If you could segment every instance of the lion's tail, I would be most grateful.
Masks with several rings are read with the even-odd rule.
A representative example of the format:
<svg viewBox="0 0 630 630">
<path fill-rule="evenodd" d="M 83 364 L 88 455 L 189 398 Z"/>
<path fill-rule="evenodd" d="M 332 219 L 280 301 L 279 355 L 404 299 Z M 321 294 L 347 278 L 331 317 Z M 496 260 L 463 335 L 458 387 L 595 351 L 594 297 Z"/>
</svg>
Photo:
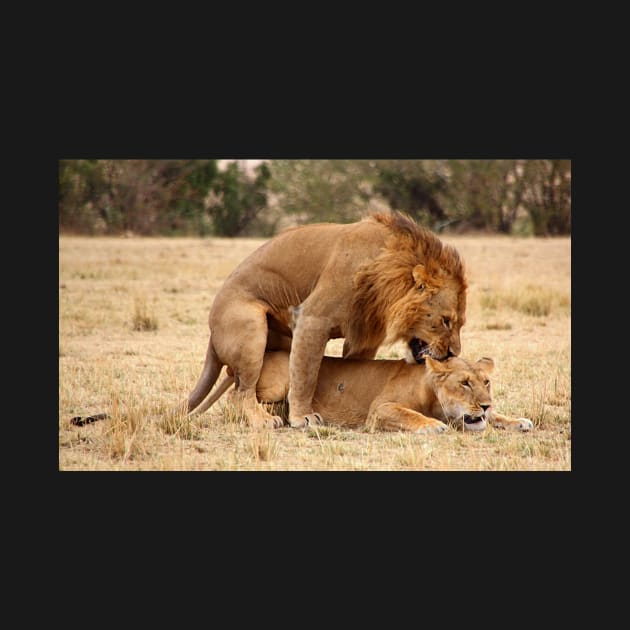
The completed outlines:
<svg viewBox="0 0 630 630">
<path fill-rule="evenodd" d="M 188 413 L 192 412 L 205 398 L 208 394 L 216 381 L 223 366 L 218 357 L 214 349 L 211 338 L 210 338 L 203 370 L 195 387 L 189 396 L 187 408 Z"/>
<path fill-rule="evenodd" d="M 196 411 L 196 413 L 201 413 L 205 411 L 211 407 L 225 392 L 235 381 L 234 377 L 230 374 L 228 369 L 228 375 L 221 382 L 217 387 L 215 391 L 208 398 Z"/>
</svg>

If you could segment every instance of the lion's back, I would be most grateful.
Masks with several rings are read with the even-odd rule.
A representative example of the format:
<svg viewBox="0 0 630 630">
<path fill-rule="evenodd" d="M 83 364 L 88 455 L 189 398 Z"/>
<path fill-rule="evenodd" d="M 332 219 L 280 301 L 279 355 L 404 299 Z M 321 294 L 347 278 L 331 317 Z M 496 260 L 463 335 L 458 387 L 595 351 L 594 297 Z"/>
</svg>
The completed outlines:
<svg viewBox="0 0 630 630">
<path fill-rule="evenodd" d="M 340 298 L 345 289 L 348 293 L 352 286 L 351 277 L 355 268 L 367 258 L 376 256 L 384 241 L 384 229 L 372 222 L 363 221 L 353 224 L 334 224 L 330 223 L 312 224 L 289 229 L 277 235 L 253 252 L 238 265 L 226 280 L 222 291 L 245 292 L 278 308 L 300 305 L 317 285 L 322 289 L 322 284 L 330 284 L 330 291 Z"/>
</svg>

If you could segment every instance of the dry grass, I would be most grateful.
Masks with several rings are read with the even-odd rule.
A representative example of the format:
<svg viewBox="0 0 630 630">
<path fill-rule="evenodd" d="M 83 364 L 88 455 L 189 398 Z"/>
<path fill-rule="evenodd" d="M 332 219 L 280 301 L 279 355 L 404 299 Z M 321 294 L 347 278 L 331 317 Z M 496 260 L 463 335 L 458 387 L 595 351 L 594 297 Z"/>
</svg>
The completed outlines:
<svg viewBox="0 0 630 630">
<path fill-rule="evenodd" d="M 146 297 L 137 297 L 135 300 L 135 307 L 133 317 L 133 322 L 132 329 L 136 331 L 146 331 L 157 330 L 158 326 L 158 322 L 156 317 L 150 313 L 146 303 Z"/>
<path fill-rule="evenodd" d="M 538 317 L 545 317 L 551 314 L 552 310 L 557 312 L 570 311 L 570 295 L 560 293 L 544 286 L 528 284 L 522 287 L 512 287 L 507 291 L 492 291 L 481 295 L 480 301 L 483 308 L 487 310 L 494 311 L 504 308 Z"/>
<path fill-rule="evenodd" d="M 243 421 L 226 396 L 207 413 L 190 419 L 175 410 L 188 395 L 201 372 L 208 338 L 207 317 L 213 297 L 232 268 L 264 241 L 257 239 L 168 239 L 59 237 L 59 469 L 64 470 L 571 470 L 571 239 L 525 239 L 505 237 L 447 237 L 443 239 L 458 248 L 466 263 L 470 283 L 466 324 L 462 331 L 463 355 L 473 359 L 488 355 L 494 359 L 493 392 L 496 408 L 510 415 L 530 417 L 536 426 L 532 434 L 511 434 L 490 427 L 480 435 L 453 431 L 436 437 L 346 430 L 330 426 L 299 430 L 253 431 Z M 70 417 L 106 411 L 112 418 L 81 427 L 70 425 Z M 383 359 L 401 356 L 402 348 L 393 345 L 378 352 Z M 328 354 L 341 354 L 341 339 L 328 342 Z M 271 412 L 286 416 L 286 409 L 277 408 Z"/>
</svg>

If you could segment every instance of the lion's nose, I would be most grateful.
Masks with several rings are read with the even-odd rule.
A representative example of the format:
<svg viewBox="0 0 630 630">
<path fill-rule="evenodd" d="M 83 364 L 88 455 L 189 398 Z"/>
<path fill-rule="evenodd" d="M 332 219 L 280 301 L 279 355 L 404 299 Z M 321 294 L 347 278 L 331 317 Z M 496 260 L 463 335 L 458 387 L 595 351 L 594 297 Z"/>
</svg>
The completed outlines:
<svg viewBox="0 0 630 630">
<path fill-rule="evenodd" d="M 491 405 L 487 404 L 486 405 L 482 404 L 480 404 L 481 407 L 484 412 L 484 414 Z"/>
</svg>

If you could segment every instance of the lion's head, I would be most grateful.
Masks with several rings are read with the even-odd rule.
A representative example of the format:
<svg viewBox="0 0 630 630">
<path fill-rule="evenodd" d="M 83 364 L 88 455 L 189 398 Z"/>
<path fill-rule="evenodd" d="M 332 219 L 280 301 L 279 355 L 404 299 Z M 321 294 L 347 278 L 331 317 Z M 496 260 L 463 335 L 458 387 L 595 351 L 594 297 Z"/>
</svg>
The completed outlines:
<svg viewBox="0 0 630 630">
<path fill-rule="evenodd" d="M 492 404 L 489 375 L 492 371 L 494 366 L 493 360 L 485 357 L 476 362 L 471 362 L 458 357 L 452 357 L 443 362 L 434 360 L 426 356 L 426 369 L 443 412 L 448 422 L 459 428 L 478 431 L 485 429 L 487 424 L 486 413 Z"/>
<path fill-rule="evenodd" d="M 456 249 L 442 242 L 431 232 L 399 213 L 372 215 L 371 219 L 389 227 L 392 233 L 379 256 L 363 265 L 354 277 L 354 291 L 349 337 L 354 347 L 386 344 L 401 340 L 407 342 L 416 361 L 421 363 L 426 355 L 440 360 L 459 354 L 461 350 L 460 331 L 465 321 L 467 283 L 463 263 Z"/>
</svg>

